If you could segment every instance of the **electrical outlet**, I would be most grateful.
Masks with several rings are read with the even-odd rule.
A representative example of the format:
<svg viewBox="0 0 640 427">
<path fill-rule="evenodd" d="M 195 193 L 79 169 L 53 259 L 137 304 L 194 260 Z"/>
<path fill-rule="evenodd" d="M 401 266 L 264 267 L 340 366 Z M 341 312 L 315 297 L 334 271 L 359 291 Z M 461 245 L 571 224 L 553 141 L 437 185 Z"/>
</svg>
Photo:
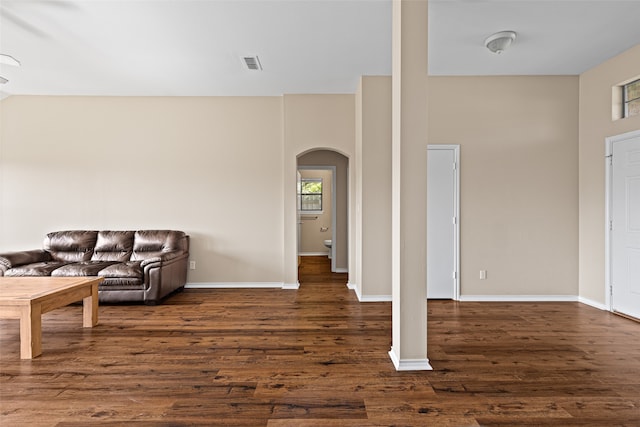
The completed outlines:
<svg viewBox="0 0 640 427">
<path fill-rule="evenodd" d="M 485 270 L 480 270 L 480 272 L 479 276 L 480 280 L 486 280 L 487 278 L 487 271 Z"/>
<path fill-rule="evenodd" d="M 192 270 L 196 270 L 196 261 L 190 261 L 189 266 L 191 271 Z"/>
</svg>

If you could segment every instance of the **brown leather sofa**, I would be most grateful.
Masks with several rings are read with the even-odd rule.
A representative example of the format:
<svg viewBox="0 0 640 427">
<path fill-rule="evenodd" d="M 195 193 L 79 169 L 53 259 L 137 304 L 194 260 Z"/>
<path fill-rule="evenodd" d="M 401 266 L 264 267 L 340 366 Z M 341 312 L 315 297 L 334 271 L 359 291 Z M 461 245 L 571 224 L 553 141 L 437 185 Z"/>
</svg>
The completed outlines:
<svg viewBox="0 0 640 427">
<path fill-rule="evenodd" d="M 0 276 L 97 276 L 105 278 L 99 287 L 99 301 L 104 302 L 141 302 L 151 305 L 156 304 L 173 292 L 183 288 L 186 282 L 189 247 L 189 237 L 183 231 L 163 230 L 116 231 L 96 231 L 75 230 L 52 232 L 45 237 L 43 249 L 0 254 Z"/>
</svg>

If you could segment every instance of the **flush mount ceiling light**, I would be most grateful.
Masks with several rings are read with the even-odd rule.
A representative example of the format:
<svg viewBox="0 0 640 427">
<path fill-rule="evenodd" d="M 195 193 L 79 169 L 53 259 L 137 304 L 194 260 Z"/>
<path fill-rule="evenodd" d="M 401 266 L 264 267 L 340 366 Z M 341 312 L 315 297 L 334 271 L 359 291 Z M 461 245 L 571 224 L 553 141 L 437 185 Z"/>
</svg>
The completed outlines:
<svg viewBox="0 0 640 427">
<path fill-rule="evenodd" d="M 485 41 L 485 45 L 491 52 L 495 53 L 500 54 L 510 46 L 516 38 L 516 33 L 513 31 L 502 31 L 489 36 Z"/>
<path fill-rule="evenodd" d="M 20 66 L 20 62 L 13 57 L 9 55 L 5 54 L 0 54 L 0 64 L 2 64 L 19 67 Z M 9 81 L 5 78 L 0 76 L 0 84 L 5 84 Z"/>
<path fill-rule="evenodd" d="M 0 54 L 0 63 L 2 64 L 14 66 L 18 67 L 20 66 L 20 62 L 10 55 L 4 54 Z"/>
</svg>

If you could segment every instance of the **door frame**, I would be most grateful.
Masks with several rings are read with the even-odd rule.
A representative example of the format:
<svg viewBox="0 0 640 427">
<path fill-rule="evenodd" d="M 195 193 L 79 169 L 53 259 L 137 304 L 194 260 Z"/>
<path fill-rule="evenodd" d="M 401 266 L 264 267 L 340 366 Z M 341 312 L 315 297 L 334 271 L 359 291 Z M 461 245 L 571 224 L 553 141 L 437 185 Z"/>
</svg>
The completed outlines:
<svg viewBox="0 0 640 427">
<path fill-rule="evenodd" d="M 626 141 L 630 139 L 640 138 L 640 130 L 637 130 L 605 138 L 606 149 L 605 160 L 605 255 L 605 307 L 612 312 L 614 311 L 612 297 L 613 290 L 612 275 L 612 238 L 611 227 L 613 215 L 613 168 L 612 164 L 613 144 Z"/>
<path fill-rule="evenodd" d="M 454 285 L 454 300 L 460 300 L 460 168 L 460 144 L 427 144 L 427 157 L 429 150 L 452 150 L 454 155 L 455 170 L 454 171 L 454 212 L 456 220 L 454 230 L 454 266 L 455 270 Z"/>
<path fill-rule="evenodd" d="M 336 223 L 337 219 L 336 217 L 337 213 L 336 204 L 336 166 L 319 166 L 301 165 L 297 165 L 297 171 L 302 170 L 326 170 L 331 171 L 331 216 L 332 214 L 331 223 L 332 238 L 331 257 L 331 272 L 336 272 Z M 301 238 L 299 229 L 297 229 L 298 239 Z"/>
</svg>

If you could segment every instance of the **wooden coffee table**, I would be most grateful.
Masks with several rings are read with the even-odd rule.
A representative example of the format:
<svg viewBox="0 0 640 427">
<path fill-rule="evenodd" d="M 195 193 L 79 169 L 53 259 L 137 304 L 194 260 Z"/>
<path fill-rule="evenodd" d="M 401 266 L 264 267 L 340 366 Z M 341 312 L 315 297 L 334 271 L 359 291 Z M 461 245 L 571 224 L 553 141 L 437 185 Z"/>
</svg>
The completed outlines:
<svg viewBox="0 0 640 427">
<path fill-rule="evenodd" d="M 21 359 L 30 359 L 41 355 L 41 315 L 45 313 L 78 301 L 83 300 L 83 327 L 92 327 L 98 324 L 98 285 L 104 279 L 96 277 L 0 277 L 0 318 L 9 319 L 20 319 L 20 338 L 21 344 L 20 355 Z"/>
</svg>

